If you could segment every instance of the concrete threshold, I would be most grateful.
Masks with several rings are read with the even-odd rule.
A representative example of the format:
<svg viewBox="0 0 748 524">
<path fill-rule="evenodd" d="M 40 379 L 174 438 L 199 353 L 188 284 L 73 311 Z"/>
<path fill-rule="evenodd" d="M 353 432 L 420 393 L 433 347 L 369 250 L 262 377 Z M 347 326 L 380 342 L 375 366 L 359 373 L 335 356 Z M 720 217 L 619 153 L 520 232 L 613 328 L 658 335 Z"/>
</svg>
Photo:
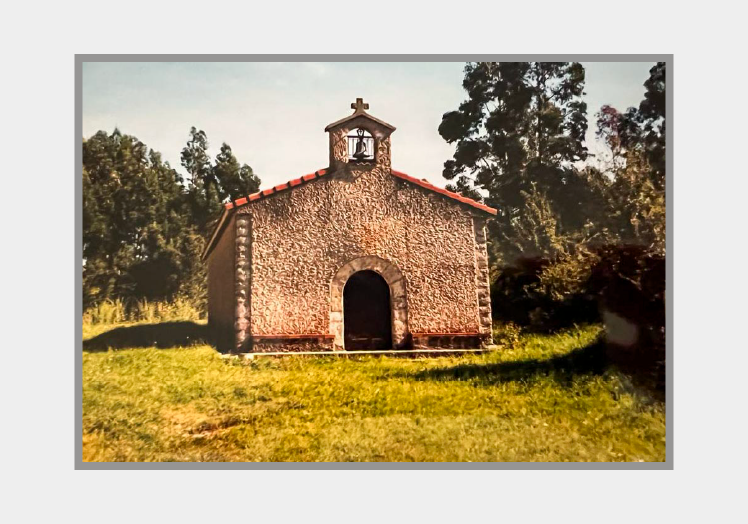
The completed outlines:
<svg viewBox="0 0 748 524">
<path fill-rule="evenodd" d="M 361 356 L 371 355 L 384 356 L 401 356 L 405 357 L 412 356 L 440 356 L 462 354 L 478 354 L 487 352 L 492 350 L 492 347 L 487 349 L 430 349 L 408 350 L 363 350 L 341 351 L 310 351 L 288 352 L 266 352 L 231 354 L 225 354 L 221 356 L 225 358 L 237 357 L 250 360 L 256 357 L 269 356 L 275 357 L 280 356 L 350 356 L 354 355 Z"/>
</svg>

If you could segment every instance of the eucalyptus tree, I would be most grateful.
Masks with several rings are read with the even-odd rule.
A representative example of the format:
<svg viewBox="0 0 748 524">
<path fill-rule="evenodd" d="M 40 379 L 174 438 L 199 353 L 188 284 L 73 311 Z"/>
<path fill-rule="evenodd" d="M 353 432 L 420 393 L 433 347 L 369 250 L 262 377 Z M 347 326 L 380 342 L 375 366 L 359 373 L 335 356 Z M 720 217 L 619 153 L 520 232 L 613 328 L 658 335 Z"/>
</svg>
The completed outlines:
<svg viewBox="0 0 748 524">
<path fill-rule="evenodd" d="M 554 256 L 556 241 L 532 246 L 517 236 L 526 234 L 526 223 L 519 227 L 527 207 L 542 207 L 555 218 L 553 234 L 562 236 L 581 230 L 598 211 L 587 178 L 575 167 L 587 158 L 585 135 L 588 128 L 584 95 L 585 71 L 581 64 L 574 62 L 484 62 L 469 63 L 465 66 L 463 85 L 468 97 L 458 108 L 443 115 L 438 133 L 449 143 L 455 143 L 454 157 L 445 162 L 443 176 L 451 182 L 449 188 L 470 197 L 482 199 L 500 211 L 491 228 L 491 239 L 495 254 L 507 262 L 516 257 L 533 255 Z M 541 222 L 536 227 L 547 227 Z"/>
</svg>

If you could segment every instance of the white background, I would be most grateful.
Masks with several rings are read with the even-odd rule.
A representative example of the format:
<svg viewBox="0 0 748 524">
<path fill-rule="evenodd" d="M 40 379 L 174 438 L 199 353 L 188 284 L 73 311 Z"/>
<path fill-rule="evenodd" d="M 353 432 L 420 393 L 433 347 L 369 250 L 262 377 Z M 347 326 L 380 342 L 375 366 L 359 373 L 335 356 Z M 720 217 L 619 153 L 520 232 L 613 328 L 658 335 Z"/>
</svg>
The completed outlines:
<svg viewBox="0 0 748 524">
<path fill-rule="evenodd" d="M 227 522 L 231 517 L 258 522 L 518 521 L 523 522 L 735 522 L 745 520 L 746 368 L 746 249 L 746 65 L 737 50 L 746 33 L 736 2 L 678 3 L 631 1 L 604 8 L 601 2 L 478 3 L 330 2 L 281 3 L 151 2 L 14 2 L 3 5 L 1 38 L 2 64 L 0 131 L 3 192 L 3 290 L 2 429 L 2 511 L 5 522 Z M 674 53 L 675 112 L 667 121 L 674 128 L 675 180 L 668 205 L 675 206 L 674 240 L 675 348 L 674 448 L 675 471 L 74 471 L 74 296 L 81 291 L 74 286 L 74 149 L 81 139 L 74 134 L 74 53 L 337 53 Z"/>
</svg>

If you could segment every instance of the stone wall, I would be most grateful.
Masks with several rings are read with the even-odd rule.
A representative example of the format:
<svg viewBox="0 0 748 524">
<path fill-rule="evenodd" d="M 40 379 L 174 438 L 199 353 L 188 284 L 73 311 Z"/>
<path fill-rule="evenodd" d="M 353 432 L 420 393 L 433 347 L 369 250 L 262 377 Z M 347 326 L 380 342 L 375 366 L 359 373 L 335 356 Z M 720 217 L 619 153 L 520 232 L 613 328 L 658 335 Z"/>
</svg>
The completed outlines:
<svg viewBox="0 0 748 524">
<path fill-rule="evenodd" d="M 251 291 L 250 332 L 269 341 L 269 335 L 329 335 L 331 328 L 331 282 L 341 267 L 353 260 L 363 257 L 377 257 L 395 266 L 404 277 L 406 291 L 407 331 L 414 334 L 490 334 L 490 320 L 487 328 L 485 320 L 491 309 L 486 310 L 487 266 L 485 259 L 485 243 L 476 245 L 476 235 L 484 231 L 482 217 L 474 224 L 474 212 L 466 206 L 397 178 L 381 165 L 345 164 L 323 178 L 251 203 L 236 210 L 240 221 L 245 215 L 250 222 Z M 268 350 L 268 342 L 263 342 L 262 349 Z"/>
</svg>

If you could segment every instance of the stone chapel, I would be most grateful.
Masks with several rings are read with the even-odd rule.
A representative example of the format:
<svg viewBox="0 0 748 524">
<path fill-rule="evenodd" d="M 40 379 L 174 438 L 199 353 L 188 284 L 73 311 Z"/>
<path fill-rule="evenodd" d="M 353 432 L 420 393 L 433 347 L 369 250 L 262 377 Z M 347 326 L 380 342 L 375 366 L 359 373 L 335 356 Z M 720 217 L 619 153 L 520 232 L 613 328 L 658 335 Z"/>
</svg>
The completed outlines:
<svg viewBox="0 0 748 524">
<path fill-rule="evenodd" d="M 329 137 L 329 166 L 325 168 L 226 204 L 203 254 L 208 270 L 208 303 L 209 325 L 220 350 L 234 353 L 481 348 L 491 343 L 491 312 L 485 223 L 497 210 L 391 168 L 391 136 L 396 128 L 367 113 L 369 106 L 359 99 L 351 106 L 354 113 L 325 127 Z"/>
</svg>

